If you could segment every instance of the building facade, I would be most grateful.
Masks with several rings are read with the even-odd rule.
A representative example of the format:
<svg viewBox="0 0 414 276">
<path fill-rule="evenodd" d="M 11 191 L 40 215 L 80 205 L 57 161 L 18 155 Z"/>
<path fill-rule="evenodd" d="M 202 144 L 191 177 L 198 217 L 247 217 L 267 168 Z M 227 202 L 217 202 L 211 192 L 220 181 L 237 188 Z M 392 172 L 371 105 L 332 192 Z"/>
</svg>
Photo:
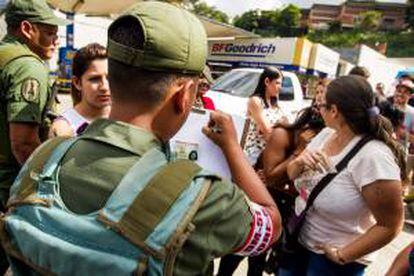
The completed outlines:
<svg viewBox="0 0 414 276">
<path fill-rule="evenodd" d="M 319 4 L 315 4 L 309 9 L 303 9 L 301 23 L 302 27 L 308 27 L 316 29 L 326 29 L 331 23 L 335 22 L 345 28 L 351 29 L 357 26 L 361 20 L 364 13 L 370 11 L 376 11 L 381 13 L 381 19 L 379 28 L 385 30 L 400 30 L 405 28 L 406 24 L 406 13 L 408 5 L 404 3 L 390 3 L 373 1 L 367 0 L 363 1 L 353 0 L 349 0 L 339 5 Z"/>
</svg>

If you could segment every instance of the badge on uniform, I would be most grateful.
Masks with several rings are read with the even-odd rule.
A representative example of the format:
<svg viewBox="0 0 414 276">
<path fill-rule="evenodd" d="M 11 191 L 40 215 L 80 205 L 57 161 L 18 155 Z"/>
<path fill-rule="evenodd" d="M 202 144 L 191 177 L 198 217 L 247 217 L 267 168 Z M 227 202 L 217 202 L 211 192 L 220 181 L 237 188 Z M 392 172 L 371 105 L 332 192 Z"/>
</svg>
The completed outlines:
<svg viewBox="0 0 414 276">
<path fill-rule="evenodd" d="M 199 158 L 199 145 L 196 143 L 187 142 L 183 141 L 176 140 L 172 142 L 171 147 L 173 155 L 176 159 L 187 159 L 193 161 L 197 161 Z"/>
<path fill-rule="evenodd" d="M 21 89 L 21 94 L 24 100 L 28 102 L 32 102 L 35 103 L 39 101 L 40 88 L 40 84 L 38 80 L 33 78 L 28 78 L 23 81 L 23 83 Z"/>
</svg>

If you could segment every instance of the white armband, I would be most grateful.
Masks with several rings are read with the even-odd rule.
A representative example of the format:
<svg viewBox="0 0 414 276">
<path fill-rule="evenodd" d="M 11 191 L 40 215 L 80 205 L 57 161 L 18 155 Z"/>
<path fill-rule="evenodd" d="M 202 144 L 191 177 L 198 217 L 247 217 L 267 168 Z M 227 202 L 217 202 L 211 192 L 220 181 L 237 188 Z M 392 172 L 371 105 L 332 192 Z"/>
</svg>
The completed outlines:
<svg viewBox="0 0 414 276">
<path fill-rule="evenodd" d="M 255 203 L 249 202 L 251 213 L 252 211 L 253 218 L 250 231 L 246 241 L 243 245 L 234 251 L 234 254 L 245 256 L 254 256 L 259 255 L 264 252 L 269 248 L 272 243 L 274 236 L 274 232 L 272 220 L 267 210 L 263 207 Z"/>
</svg>

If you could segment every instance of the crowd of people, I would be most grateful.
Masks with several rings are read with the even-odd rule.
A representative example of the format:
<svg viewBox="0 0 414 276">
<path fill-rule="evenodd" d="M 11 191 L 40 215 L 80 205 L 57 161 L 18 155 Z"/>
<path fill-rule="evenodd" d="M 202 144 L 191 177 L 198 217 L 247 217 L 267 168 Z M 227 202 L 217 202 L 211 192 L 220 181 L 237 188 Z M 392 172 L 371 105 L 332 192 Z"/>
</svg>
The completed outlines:
<svg viewBox="0 0 414 276">
<path fill-rule="evenodd" d="M 56 117 L 52 116 L 54 96 L 48 85 L 48 72 L 44 62 L 52 57 L 58 46 L 57 26 L 70 23 L 55 15 L 44 0 L 14 0 L 6 9 L 7 34 L 0 44 L 0 136 L 0 211 L 4 213 L 0 219 L 0 275 L 10 267 L 14 275 L 56 274 L 143 275 L 212 275 L 214 258 L 222 257 L 217 275 L 232 275 L 243 258 L 248 257 L 248 275 L 263 275 L 264 270 L 280 275 L 363 275 L 368 264 L 374 260 L 376 251 L 390 243 L 402 229 L 404 217 L 402 197 L 405 183 L 409 183 L 414 165 L 414 85 L 409 75 L 397 80 L 393 96 L 386 98 L 382 82 L 374 90 L 368 81 L 370 76 L 366 68 L 357 66 L 347 75 L 329 81 L 322 79 L 314 85 L 314 98 L 310 106 L 304 108 L 293 122 L 288 121 L 283 105 L 278 100 L 284 73 L 275 67 L 265 67 L 247 105 L 248 131 L 244 148 L 239 144 L 231 116 L 215 109 L 214 102 L 205 95 L 214 80 L 206 64 L 207 42 L 203 26 L 194 15 L 171 4 L 149 1 L 137 3 L 111 24 L 108 31 L 108 49 L 94 42 L 78 50 L 73 59 L 72 96 L 73 106 Z M 173 160 L 168 142 L 181 128 L 193 108 L 210 110 L 210 121 L 201 131 L 222 150 L 232 174 L 231 181 L 205 170 L 189 160 Z M 413 244 L 401 252 L 387 273 L 392 276 L 406 275 L 410 269 L 409 257 Z"/>
</svg>

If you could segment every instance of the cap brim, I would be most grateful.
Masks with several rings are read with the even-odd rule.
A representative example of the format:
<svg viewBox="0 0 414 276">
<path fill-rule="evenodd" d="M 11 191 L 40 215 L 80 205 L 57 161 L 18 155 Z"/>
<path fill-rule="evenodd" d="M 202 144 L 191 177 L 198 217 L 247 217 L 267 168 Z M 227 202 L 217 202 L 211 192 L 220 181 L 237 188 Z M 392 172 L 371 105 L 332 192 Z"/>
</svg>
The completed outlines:
<svg viewBox="0 0 414 276">
<path fill-rule="evenodd" d="M 215 81 L 214 80 L 211 75 L 210 73 L 209 75 L 205 76 L 206 80 L 211 84 Z"/>
<path fill-rule="evenodd" d="M 69 25 L 73 23 L 72 21 L 68 20 L 55 16 L 53 16 L 53 17 L 36 20 L 31 21 L 35 23 L 40 23 L 57 26 L 65 26 Z"/>
<path fill-rule="evenodd" d="M 209 69 L 209 68 L 205 67 L 203 70 L 202 75 L 211 85 L 214 81 L 214 80 Z"/>
</svg>

